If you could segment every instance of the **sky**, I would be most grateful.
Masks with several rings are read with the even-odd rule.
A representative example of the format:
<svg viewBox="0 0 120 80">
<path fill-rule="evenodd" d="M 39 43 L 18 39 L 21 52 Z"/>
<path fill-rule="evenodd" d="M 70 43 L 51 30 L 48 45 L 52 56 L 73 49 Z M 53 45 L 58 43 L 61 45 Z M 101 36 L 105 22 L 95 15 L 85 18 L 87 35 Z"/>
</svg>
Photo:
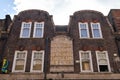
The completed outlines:
<svg viewBox="0 0 120 80">
<path fill-rule="evenodd" d="M 53 15 L 53 20 L 55 25 L 67 25 L 69 23 L 70 15 L 73 15 L 74 12 L 81 10 L 95 10 L 101 12 L 106 16 L 107 16 L 111 8 L 112 9 L 120 9 L 120 0 L 0 0 L 0 19 L 4 19 L 5 17 L 5 15 L 9 14 L 13 20 L 14 15 L 17 15 L 19 12 L 30 9 L 37 9 L 46 11 L 51 15 Z"/>
</svg>

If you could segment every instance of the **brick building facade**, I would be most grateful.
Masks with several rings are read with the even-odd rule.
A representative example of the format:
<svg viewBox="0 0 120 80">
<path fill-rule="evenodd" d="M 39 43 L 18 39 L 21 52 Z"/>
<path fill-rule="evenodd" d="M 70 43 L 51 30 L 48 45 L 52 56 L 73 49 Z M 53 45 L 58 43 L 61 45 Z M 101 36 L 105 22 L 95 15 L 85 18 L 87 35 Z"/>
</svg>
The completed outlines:
<svg viewBox="0 0 120 80">
<path fill-rule="evenodd" d="M 6 59 L 9 63 L 7 70 L 8 70 L 6 74 L 2 72 L 1 71 L 0 77 L 1 79 L 10 80 L 40 80 L 40 79 L 44 80 L 48 79 L 63 80 L 67 80 L 71 79 L 72 80 L 78 79 L 93 80 L 91 79 L 97 80 L 101 79 L 102 80 L 106 79 L 107 80 L 115 80 L 113 79 L 119 80 L 120 78 L 120 59 L 119 61 L 120 53 L 120 32 L 119 34 L 120 28 L 119 30 L 120 24 L 120 10 L 118 9 L 112 9 L 108 15 L 109 16 L 105 16 L 100 12 L 92 10 L 83 10 L 75 12 L 74 14 L 70 16 L 69 24 L 67 25 L 54 25 L 54 22 L 51 14 L 50 16 L 48 12 L 40 10 L 26 10 L 21 12 L 17 15 L 15 15 L 13 21 L 11 21 L 10 17 L 5 19 L 6 20 L 4 30 L 0 30 L 5 32 L 5 34 L 0 33 L 1 37 L 0 38 L 0 45 L 1 65 L 1 69 L 3 68 L 2 63 L 2 59 Z M 2 28 L 4 24 L 0 24 L 0 28 Z"/>
</svg>

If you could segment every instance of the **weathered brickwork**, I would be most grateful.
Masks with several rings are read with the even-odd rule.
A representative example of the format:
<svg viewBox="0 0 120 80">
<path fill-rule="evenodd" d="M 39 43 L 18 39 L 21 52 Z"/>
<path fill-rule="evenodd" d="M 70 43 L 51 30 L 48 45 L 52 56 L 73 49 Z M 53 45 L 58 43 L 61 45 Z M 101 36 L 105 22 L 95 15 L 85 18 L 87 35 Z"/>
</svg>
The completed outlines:
<svg viewBox="0 0 120 80">
<path fill-rule="evenodd" d="M 118 53 L 116 57 L 115 55 L 116 59 L 113 60 L 117 62 L 117 63 L 116 67 L 117 65 L 116 72 L 119 72 L 120 70 L 119 58 L 120 56 L 120 9 L 112 9 L 108 15 L 108 18 L 111 24 L 111 28 L 112 27 L 114 31 L 113 35 L 114 33 L 115 43 L 116 44 Z"/>
<path fill-rule="evenodd" d="M 0 20 L 0 56 L 1 62 L 0 66 L 2 67 L 2 59 L 6 59 L 9 61 L 8 72 L 7 74 L 1 74 L 4 72 L 1 72 L 0 76 L 0 80 L 44 80 L 48 79 L 61 80 L 70 80 L 68 79 L 75 80 L 93 80 L 91 79 L 97 80 L 101 79 L 102 80 L 106 79 L 107 80 L 119 80 L 120 78 L 120 31 L 119 26 L 120 26 L 119 22 L 120 18 L 120 10 L 118 9 L 113 10 L 115 9 L 111 10 L 108 16 L 104 16 L 101 12 L 90 10 L 83 10 L 75 12 L 74 14 L 70 16 L 69 24 L 67 25 L 54 25 L 54 23 L 52 17 L 48 12 L 41 10 L 29 10 L 21 11 L 17 16 L 16 14 L 12 22 L 9 16 L 4 20 Z M 24 69 L 21 73 L 20 71 L 14 72 L 13 67 L 16 63 L 14 60 L 18 60 L 18 62 L 20 57 L 24 60 L 25 57 L 23 55 L 19 55 L 15 56 L 15 51 L 27 51 L 25 71 Z M 23 22 L 27 23 L 31 23 L 30 33 L 30 37 L 26 38 L 21 38 L 20 36 L 22 29 L 22 24 Z M 33 34 L 35 34 L 35 23 L 40 23 L 43 22 L 44 24 L 43 33 L 43 37 L 37 38 L 39 37 L 34 37 Z M 80 27 L 80 23 L 85 23 L 87 24 L 89 37 L 85 38 L 81 38 Z M 92 27 L 92 23 L 99 23 L 102 37 L 98 38 L 94 38 L 93 28 Z M 38 59 L 41 60 L 41 64 L 39 65 L 43 65 L 43 71 L 38 72 L 40 71 L 32 72 L 32 70 L 31 65 L 35 65 L 36 64 Z M 107 55 L 106 59 L 102 59 L 103 62 L 99 63 L 97 52 L 107 52 L 106 54 L 102 53 L 100 54 Z M 39 53 L 39 51 L 43 51 L 45 53 Z M 33 51 L 37 51 L 34 53 L 34 57 L 33 55 Z M 42 64 L 42 59 L 44 59 L 43 63 Z M 1 27 L 5 25 L 5 28 Z M 42 57 L 41 54 L 45 54 Z M 34 60 L 34 63 L 32 63 L 32 60 Z M 20 64 L 21 63 L 17 63 L 19 66 Z M 83 31 L 84 29 L 85 31 L 85 25 L 84 27 Z M 38 27 L 40 26 L 39 24 Z M 36 68 L 39 69 L 41 68 Z M 88 70 L 91 69 L 93 70 Z M 103 71 L 105 72 L 100 72 Z"/>
<path fill-rule="evenodd" d="M 102 50 L 108 51 L 110 62 L 111 64 L 115 63 L 113 61 L 113 55 L 114 53 L 118 53 L 117 50 L 116 46 L 114 42 L 114 34 L 113 36 L 109 25 L 108 24 L 105 16 L 103 16 L 103 14 L 99 12 L 93 11 L 83 11 L 85 10 L 81 11 L 75 12 L 73 16 L 71 16 L 70 21 L 71 21 L 69 25 L 70 29 L 70 33 L 74 40 L 73 41 L 73 48 L 75 60 L 79 60 L 79 56 L 78 58 L 79 54 L 78 55 L 79 51 L 83 49 L 92 51 L 92 57 L 96 57 L 95 52 L 96 51 L 101 49 L 99 49 L 101 46 Z M 89 27 L 90 38 L 88 39 L 80 39 L 79 35 L 79 31 L 78 24 L 80 22 L 87 22 Z M 95 23 L 99 22 L 100 23 L 103 37 L 102 39 L 94 39 L 92 36 L 90 24 L 91 22 L 95 22 Z M 97 63 L 95 58 L 93 58 L 93 61 L 94 71 L 97 72 Z M 80 68 L 78 68 L 79 64 L 77 63 L 75 63 L 75 71 L 78 72 L 80 71 Z M 113 65 L 111 65 L 111 68 L 113 68 Z"/>
<path fill-rule="evenodd" d="M 5 19 L 0 19 L 0 71 L 1 69 L 3 56 L 4 54 L 2 53 L 4 53 L 7 40 L 8 34 L 9 33 L 8 30 L 9 25 L 11 25 L 12 21 L 9 15 L 7 15 L 6 14 Z"/>
</svg>

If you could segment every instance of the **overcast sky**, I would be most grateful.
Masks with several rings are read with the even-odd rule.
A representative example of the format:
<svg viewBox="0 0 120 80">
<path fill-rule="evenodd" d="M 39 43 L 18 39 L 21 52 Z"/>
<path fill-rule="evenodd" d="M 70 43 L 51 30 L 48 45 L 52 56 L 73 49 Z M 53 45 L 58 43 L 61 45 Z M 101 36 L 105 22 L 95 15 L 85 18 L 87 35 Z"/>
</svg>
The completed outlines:
<svg viewBox="0 0 120 80">
<path fill-rule="evenodd" d="M 16 15 L 21 11 L 28 9 L 37 9 L 44 10 L 48 12 L 49 12 L 50 15 L 53 15 L 53 19 L 55 24 L 58 25 L 64 25 L 68 24 L 69 20 L 69 16 L 72 15 L 73 15 L 74 12 L 81 10 L 96 10 L 101 12 L 106 16 L 107 16 L 111 8 L 112 9 L 120 9 L 120 0 L 0 0 L 0 8 L 1 12 L 0 13 L 0 17 L 1 19 L 5 17 L 6 14 L 10 14 L 12 18 L 15 14 Z"/>
</svg>

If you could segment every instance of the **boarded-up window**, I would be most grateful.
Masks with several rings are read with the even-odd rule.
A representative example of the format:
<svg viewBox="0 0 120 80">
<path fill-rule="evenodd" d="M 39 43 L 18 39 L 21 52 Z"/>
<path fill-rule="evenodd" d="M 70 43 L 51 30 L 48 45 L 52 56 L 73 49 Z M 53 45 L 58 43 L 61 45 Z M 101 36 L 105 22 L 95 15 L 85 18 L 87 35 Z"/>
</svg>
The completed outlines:
<svg viewBox="0 0 120 80">
<path fill-rule="evenodd" d="M 54 38 L 53 39 L 51 42 L 51 50 L 50 65 L 51 65 L 50 70 L 51 72 L 55 72 L 68 71 L 73 71 L 73 49 L 72 44 L 73 46 L 72 41 L 71 39 L 70 41 L 70 38 L 66 36 L 58 36 Z"/>
</svg>

